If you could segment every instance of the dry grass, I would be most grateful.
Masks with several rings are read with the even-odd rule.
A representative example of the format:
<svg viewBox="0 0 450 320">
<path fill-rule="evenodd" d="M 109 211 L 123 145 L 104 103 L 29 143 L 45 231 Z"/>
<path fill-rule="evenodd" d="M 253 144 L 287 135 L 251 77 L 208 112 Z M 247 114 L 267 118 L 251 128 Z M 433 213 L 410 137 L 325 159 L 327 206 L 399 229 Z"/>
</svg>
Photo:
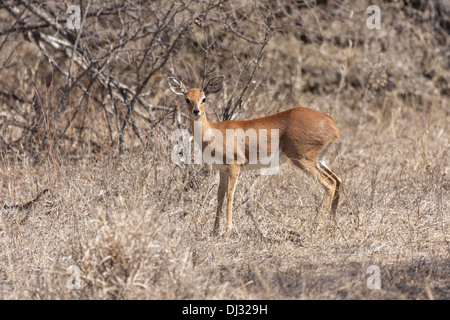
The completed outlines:
<svg viewBox="0 0 450 320">
<path fill-rule="evenodd" d="M 180 168 L 173 165 L 168 157 L 170 147 L 161 136 L 152 150 L 131 152 L 123 158 L 114 158 L 105 153 L 97 162 L 67 163 L 61 158 L 47 159 L 35 167 L 26 160 L 3 164 L 2 192 L 6 202 L 23 202 L 35 196 L 35 179 L 52 191 L 30 210 L 3 210 L 0 235 L 2 251 L 0 269 L 2 298 L 58 299 L 62 298 L 177 299 L 222 299 L 397 298 L 416 299 L 449 298 L 449 187 L 445 164 L 448 153 L 441 146 L 448 142 L 448 134 L 439 134 L 439 123 L 444 119 L 442 111 L 436 108 L 428 114 L 428 134 L 409 125 L 413 119 L 395 119 L 399 137 L 393 137 L 392 130 L 373 125 L 358 132 L 350 128 L 343 128 L 343 138 L 338 148 L 338 156 L 333 165 L 343 178 L 345 187 L 336 223 L 317 213 L 322 197 L 320 186 L 288 163 L 279 175 L 259 177 L 252 173 L 243 173 L 236 195 L 235 233 L 229 238 L 211 238 L 217 179 L 215 173 L 200 167 Z M 368 265 L 378 265 L 381 269 L 382 289 L 370 291 L 366 286 Z M 66 270 L 71 264 L 81 268 L 82 290 L 68 290 L 66 284 L 69 276 Z"/>
<path fill-rule="evenodd" d="M 3 155 L 0 161 L 0 203 L 25 203 L 36 196 L 36 185 L 50 190 L 29 209 L 0 209 L 0 299 L 383 299 L 450 299 L 450 192 L 449 173 L 450 120 L 448 86 L 448 54 L 425 24 L 413 27 L 410 18 L 399 18 L 398 3 L 393 3 L 383 16 L 384 27 L 379 32 L 355 27 L 365 23 L 365 14 L 347 20 L 350 10 L 339 13 L 333 23 L 326 24 L 326 13 L 316 10 L 325 38 L 321 46 L 315 42 L 299 45 L 293 34 L 279 34 L 267 48 L 267 58 L 240 116 L 244 118 L 260 116 L 300 104 L 333 114 L 343 136 L 327 162 L 342 177 L 344 188 L 335 223 L 319 213 L 324 194 L 321 186 L 288 163 L 277 176 L 260 176 L 251 172 L 242 172 L 235 197 L 234 232 L 229 238 L 210 237 L 215 211 L 218 176 L 206 166 L 179 167 L 170 162 L 172 119 L 163 120 L 165 128 L 155 127 L 144 132 L 148 145 L 131 148 L 121 158 L 104 143 L 101 153 L 85 153 L 90 147 L 88 141 L 77 155 L 84 155 L 75 161 L 55 147 L 38 160 L 29 154 Z M 351 35 L 358 38 L 359 31 L 372 38 L 363 46 L 336 45 L 336 36 Z M 369 290 L 366 284 L 369 265 L 378 265 L 381 271 L 381 290 Z M 68 269 L 73 264 L 81 269 L 81 289 L 67 289 Z M 316 20 L 310 9 L 304 11 L 304 25 L 316 26 Z M 218 96 L 211 101 L 211 108 L 224 97 Z M 424 70 L 433 70 L 434 77 L 424 76 Z M 409 59 L 413 51 L 419 60 Z"/>
</svg>

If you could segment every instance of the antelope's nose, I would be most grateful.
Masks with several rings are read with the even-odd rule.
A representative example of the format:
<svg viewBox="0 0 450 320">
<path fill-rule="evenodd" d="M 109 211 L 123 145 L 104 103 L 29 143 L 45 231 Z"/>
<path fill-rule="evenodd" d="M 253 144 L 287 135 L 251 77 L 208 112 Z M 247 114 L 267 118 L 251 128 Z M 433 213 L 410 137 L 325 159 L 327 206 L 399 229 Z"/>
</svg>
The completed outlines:
<svg viewBox="0 0 450 320">
<path fill-rule="evenodd" d="M 192 114 L 195 116 L 199 116 L 200 114 L 200 110 L 196 108 L 195 107 L 192 111 Z"/>
</svg>

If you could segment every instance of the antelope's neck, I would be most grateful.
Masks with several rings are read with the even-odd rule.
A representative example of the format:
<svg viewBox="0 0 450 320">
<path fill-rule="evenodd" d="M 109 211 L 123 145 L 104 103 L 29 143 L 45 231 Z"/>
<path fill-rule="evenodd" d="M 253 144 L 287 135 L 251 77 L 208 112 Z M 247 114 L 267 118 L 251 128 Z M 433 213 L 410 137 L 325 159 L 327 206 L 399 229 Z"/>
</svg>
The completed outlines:
<svg viewBox="0 0 450 320">
<path fill-rule="evenodd" d="M 206 131 L 211 128 L 210 124 L 207 119 L 205 114 L 203 114 L 197 119 L 195 119 L 191 118 L 192 130 L 192 132 L 194 136 L 194 138 L 199 145 L 203 145 L 203 138 Z"/>
</svg>

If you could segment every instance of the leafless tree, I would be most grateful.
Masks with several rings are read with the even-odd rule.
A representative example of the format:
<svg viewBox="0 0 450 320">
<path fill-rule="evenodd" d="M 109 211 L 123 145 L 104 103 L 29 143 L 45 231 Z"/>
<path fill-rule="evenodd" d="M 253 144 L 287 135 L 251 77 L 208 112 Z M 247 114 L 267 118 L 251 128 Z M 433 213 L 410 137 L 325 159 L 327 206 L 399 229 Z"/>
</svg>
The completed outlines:
<svg viewBox="0 0 450 320">
<path fill-rule="evenodd" d="M 48 64 L 51 76 L 46 86 L 57 90 L 55 102 L 48 103 L 43 95 L 44 87 L 37 83 L 28 83 L 30 90 L 21 98 L 13 87 L 4 86 L 2 93 L 21 104 L 29 104 L 35 112 L 40 112 L 33 121 L 19 123 L 13 121 L 5 122 L 6 125 L 21 126 L 31 132 L 42 131 L 39 151 L 74 138 L 67 135 L 71 127 L 88 117 L 88 110 L 97 109 L 103 112 L 110 143 L 118 143 L 119 153 L 123 155 L 126 130 L 131 127 L 135 135 L 143 143 L 142 131 L 135 118 L 140 118 L 139 123 L 158 123 L 160 118 L 156 114 L 162 112 L 167 115 L 174 112 L 174 107 L 164 103 L 152 104 L 145 98 L 156 95 L 162 77 L 159 73 L 174 73 L 191 78 L 200 75 L 202 84 L 214 73 L 222 72 L 221 67 L 230 65 L 229 60 L 234 61 L 238 73 L 229 72 L 225 75 L 235 82 L 235 87 L 222 110 L 222 120 L 234 118 L 242 103 L 242 99 L 254 76 L 274 28 L 268 22 L 273 15 L 265 2 L 255 4 L 255 9 L 265 14 L 258 14 L 250 19 L 240 12 L 234 3 L 222 0 L 188 1 L 97 1 L 93 0 L 79 1 L 72 4 L 55 1 L 7 0 L 1 2 L 3 23 L 0 32 L 0 50 L 4 55 L 10 45 L 23 46 L 31 42 L 39 50 L 42 61 Z M 253 65 L 247 61 L 241 65 L 235 49 L 241 45 L 247 45 L 258 50 L 253 59 Z M 73 13 L 68 9 L 69 5 L 79 6 L 79 28 L 69 29 L 69 23 Z M 1 70 L 9 63 L 15 52 L 11 49 L 2 60 Z M 188 58 L 178 56 L 184 49 L 190 50 Z M 195 59 L 192 69 L 188 67 L 191 53 Z M 85 128 L 78 124 L 80 137 Z M 18 145 L 19 140 L 3 143 Z M 229 47 L 232 40 L 236 40 L 237 45 Z M 243 88 L 233 98 L 236 88 Z"/>
</svg>

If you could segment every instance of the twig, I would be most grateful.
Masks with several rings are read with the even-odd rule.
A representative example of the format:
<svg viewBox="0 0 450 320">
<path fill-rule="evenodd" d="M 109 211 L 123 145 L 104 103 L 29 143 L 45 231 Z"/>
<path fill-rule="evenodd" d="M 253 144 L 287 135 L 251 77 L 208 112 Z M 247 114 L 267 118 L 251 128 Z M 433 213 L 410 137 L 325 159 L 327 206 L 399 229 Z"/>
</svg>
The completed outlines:
<svg viewBox="0 0 450 320">
<path fill-rule="evenodd" d="M 223 116 L 223 121 L 227 120 L 232 119 L 235 112 L 238 107 L 240 108 L 242 103 L 242 99 L 245 93 L 250 85 L 259 66 L 259 64 L 262 58 L 264 49 L 268 43 L 270 39 L 271 35 L 271 31 L 269 27 L 267 27 L 266 31 L 264 41 L 263 41 L 254 67 L 252 73 L 249 78 L 246 85 L 241 92 L 239 96 L 234 104 L 233 108 L 229 114 L 229 110 L 231 107 L 231 97 L 224 109 Z"/>
<path fill-rule="evenodd" d="M 45 189 L 38 193 L 38 194 L 33 200 L 29 201 L 24 204 L 19 204 L 9 205 L 5 204 L 3 205 L 3 209 L 7 210 L 11 210 L 15 209 L 20 210 L 26 210 L 28 209 L 41 198 L 44 194 L 48 192 L 49 190 L 50 189 L 46 188 Z"/>
</svg>

